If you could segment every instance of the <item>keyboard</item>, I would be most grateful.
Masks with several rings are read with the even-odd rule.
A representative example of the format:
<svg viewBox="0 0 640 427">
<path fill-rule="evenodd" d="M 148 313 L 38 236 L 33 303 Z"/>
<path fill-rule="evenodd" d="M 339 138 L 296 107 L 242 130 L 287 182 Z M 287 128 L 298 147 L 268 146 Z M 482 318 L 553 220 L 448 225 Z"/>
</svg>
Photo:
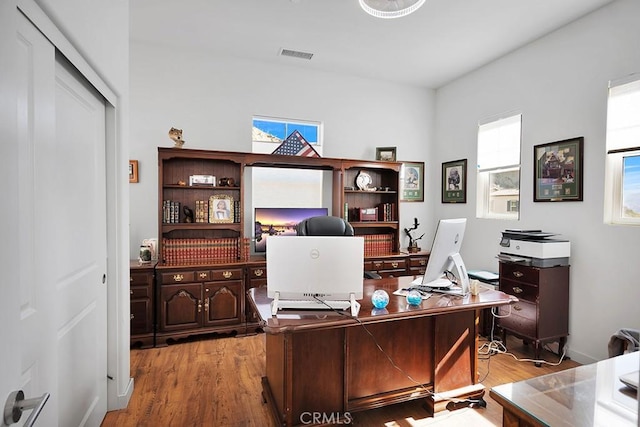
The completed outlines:
<svg viewBox="0 0 640 427">
<path fill-rule="evenodd" d="M 278 309 L 314 310 L 328 310 L 332 309 L 339 310 L 345 310 L 351 308 L 351 303 L 348 301 L 333 301 L 329 300 L 325 301 L 313 300 L 278 300 Z"/>
</svg>

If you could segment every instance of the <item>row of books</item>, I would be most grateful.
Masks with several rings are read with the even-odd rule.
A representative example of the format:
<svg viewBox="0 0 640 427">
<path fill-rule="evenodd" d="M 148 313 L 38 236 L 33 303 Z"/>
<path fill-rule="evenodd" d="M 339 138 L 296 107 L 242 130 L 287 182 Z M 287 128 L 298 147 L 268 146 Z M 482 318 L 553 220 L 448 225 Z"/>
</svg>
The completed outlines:
<svg viewBox="0 0 640 427">
<path fill-rule="evenodd" d="M 394 234 L 370 234 L 368 235 L 363 235 L 364 239 L 364 256 L 373 256 L 389 254 L 394 251 Z"/>
<path fill-rule="evenodd" d="M 209 223 L 209 205 L 208 200 L 195 200 L 194 221 L 197 223 Z"/>
<path fill-rule="evenodd" d="M 162 259 L 165 264 L 179 265 L 206 262 L 221 262 L 248 261 L 250 253 L 250 238 L 214 238 L 210 239 L 182 238 L 169 239 L 165 237 L 162 241 Z"/>
<path fill-rule="evenodd" d="M 380 203 L 378 206 L 378 220 L 386 222 L 395 221 L 394 215 L 394 211 L 395 205 L 394 203 Z"/>
<path fill-rule="evenodd" d="M 173 201 L 169 200 L 163 200 L 163 223 L 180 223 L 180 206 L 181 206 L 180 202 Z"/>
</svg>

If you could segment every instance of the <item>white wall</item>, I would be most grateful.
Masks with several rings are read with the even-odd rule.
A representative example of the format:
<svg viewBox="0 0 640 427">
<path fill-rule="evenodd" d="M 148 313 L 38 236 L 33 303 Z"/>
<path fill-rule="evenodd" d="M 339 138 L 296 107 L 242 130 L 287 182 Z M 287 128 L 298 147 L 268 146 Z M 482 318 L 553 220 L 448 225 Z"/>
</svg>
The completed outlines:
<svg viewBox="0 0 640 427">
<path fill-rule="evenodd" d="M 441 162 L 469 158 L 468 203 L 464 205 L 437 205 L 436 217 L 466 217 L 470 219 L 463 250 L 467 267 L 497 270 L 496 254 L 501 231 L 507 228 L 535 228 L 560 233 L 571 242 L 570 320 L 569 355 L 581 363 L 606 358 L 609 336 L 621 327 L 640 328 L 639 291 L 640 264 L 638 256 L 640 247 L 640 228 L 604 225 L 603 216 L 607 81 L 640 71 L 640 26 L 636 23 L 640 13 L 640 2 L 633 0 L 619 0 L 438 90 L 436 97 L 436 141 L 434 161 Z M 476 145 L 478 121 L 509 111 L 520 111 L 523 116 L 522 128 L 521 215 L 519 222 L 475 219 Z M 584 202 L 533 203 L 533 146 L 584 135 Z"/>
<path fill-rule="evenodd" d="M 324 123 L 324 138 L 323 157 L 366 159 L 375 159 L 375 146 L 397 146 L 398 160 L 425 161 L 433 132 L 433 92 L 425 89 L 308 70 L 302 67 L 276 66 L 198 52 L 188 52 L 134 43 L 131 47 L 131 158 L 139 160 L 139 183 L 130 185 L 131 203 L 131 258 L 137 258 L 141 239 L 157 237 L 157 146 L 170 147 L 174 145 L 166 133 L 172 126 L 183 129 L 184 148 L 250 152 L 252 148 L 251 137 L 252 115 L 259 115 L 320 121 Z M 416 215 L 423 221 L 432 220 L 431 203 L 405 203 L 402 207 L 402 221 L 408 225 Z"/>
</svg>

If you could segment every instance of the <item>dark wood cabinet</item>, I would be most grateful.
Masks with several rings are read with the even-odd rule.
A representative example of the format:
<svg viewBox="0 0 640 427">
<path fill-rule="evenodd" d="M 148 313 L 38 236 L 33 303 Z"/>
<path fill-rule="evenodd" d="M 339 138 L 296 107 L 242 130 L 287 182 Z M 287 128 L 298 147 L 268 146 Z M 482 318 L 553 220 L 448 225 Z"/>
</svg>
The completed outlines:
<svg viewBox="0 0 640 427">
<path fill-rule="evenodd" d="M 242 265 L 237 265 L 211 269 L 206 267 L 190 269 L 174 269 L 158 268 L 158 326 L 156 334 L 156 346 L 167 345 L 168 341 L 195 335 L 215 333 L 245 333 L 244 306 L 244 274 Z"/>
<path fill-rule="evenodd" d="M 139 264 L 138 261 L 130 261 L 130 339 L 131 346 L 139 346 L 142 348 L 152 347 L 154 344 L 154 313 L 153 306 L 154 274 L 154 264 Z"/>
<path fill-rule="evenodd" d="M 510 263 L 500 262 L 500 269 L 499 290 L 518 298 L 518 302 L 513 304 L 509 307 L 500 307 L 499 314 L 498 323 L 503 335 L 503 342 L 506 342 L 506 334 L 511 334 L 517 336 L 534 345 L 534 358 L 538 361 L 543 343 L 554 341 L 558 341 L 559 345 L 558 353 L 562 354 L 569 331 L 568 327 L 569 315 L 569 266 L 561 266 L 542 268 Z"/>
<path fill-rule="evenodd" d="M 425 274 L 426 268 L 429 258 L 429 254 L 424 252 L 415 253 L 408 255 L 407 275 L 416 275 L 416 276 Z"/>
</svg>

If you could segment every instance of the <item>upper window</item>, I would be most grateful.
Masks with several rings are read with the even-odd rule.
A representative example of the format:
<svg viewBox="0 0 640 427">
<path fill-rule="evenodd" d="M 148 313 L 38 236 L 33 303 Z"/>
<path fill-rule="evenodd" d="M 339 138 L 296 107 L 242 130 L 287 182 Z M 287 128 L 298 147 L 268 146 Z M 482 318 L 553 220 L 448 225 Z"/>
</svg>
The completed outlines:
<svg viewBox="0 0 640 427">
<path fill-rule="evenodd" d="M 519 114 L 479 125 L 478 135 L 477 158 L 477 205 L 476 214 L 478 218 L 492 218 L 519 219 L 520 178 L 521 115 Z"/>
<path fill-rule="evenodd" d="M 292 133 L 297 130 L 303 137 L 315 150 L 318 154 L 322 155 L 322 124 L 318 122 L 299 120 L 283 119 L 267 117 L 254 116 L 252 122 L 252 130 L 253 152 L 258 153 L 271 153 Z"/>
<path fill-rule="evenodd" d="M 606 165 L 605 219 L 607 223 L 640 225 L 640 79 L 611 85 L 609 91 L 607 118 L 607 135 L 606 146 L 607 150 Z"/>
</svg>

